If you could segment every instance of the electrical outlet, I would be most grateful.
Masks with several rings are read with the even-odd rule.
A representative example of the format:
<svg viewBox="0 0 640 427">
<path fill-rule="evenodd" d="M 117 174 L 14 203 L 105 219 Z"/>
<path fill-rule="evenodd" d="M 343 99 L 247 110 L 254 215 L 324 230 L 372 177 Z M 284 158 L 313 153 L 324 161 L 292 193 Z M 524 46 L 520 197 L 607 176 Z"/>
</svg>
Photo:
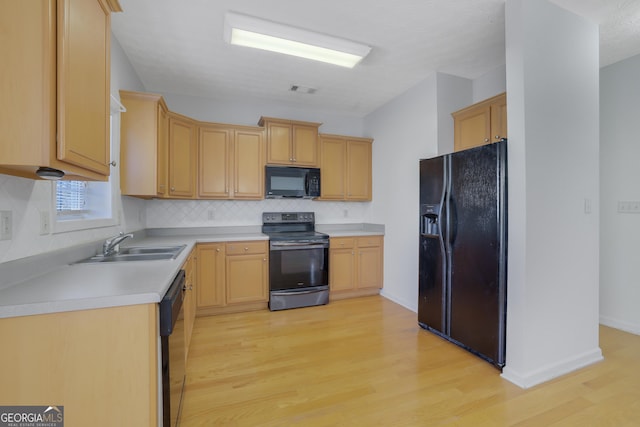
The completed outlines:
<svg viewBox="0 0 640 427">
<path fill-rule="evenodd" d="M 346 218 L 349 216 L 349 212 L 348 209 L 344 209 L 343 212 L 343 217 Z"/>
<path fill-rule="evenodd" d="M 50 233 L 50 218 L 49 211 L 41 211 L 40 214 L 40 235 L 45 235 Z"/>
<path fill-rule="evenodd" d="M 208 217 L 208 220 L 211 221 L 215 219 L 215 210 L 213 209 L 209 209 L 207 213 Z"/>
<path fill-rule="evenodd" d="M 587 214 L 591 214 L 592 210 L 592 206 L 591 199 L 589 198 L 585 198 L 584 201 L 584 213 Z"/>
<path fill-rule="evenodd" d="M 12 240 L 12 211 L 0 211 L 0 240 Z"/>
</svg>

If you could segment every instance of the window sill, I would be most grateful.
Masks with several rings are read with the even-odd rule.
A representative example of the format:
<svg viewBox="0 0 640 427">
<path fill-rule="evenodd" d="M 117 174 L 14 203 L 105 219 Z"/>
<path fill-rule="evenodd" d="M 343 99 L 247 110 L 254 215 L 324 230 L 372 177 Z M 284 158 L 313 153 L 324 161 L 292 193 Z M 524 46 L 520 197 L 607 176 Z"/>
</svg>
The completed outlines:
<svg viewBox="0 0 640 427">
<path fill-rule="evenodd" d="M 53 234 L 84 230 L 116 226 L 120 223 L 114 218 L 101 218 L 99 219 L 85 219 L 63 220 L 54 221 L 53 226 Z"/>
</svg>

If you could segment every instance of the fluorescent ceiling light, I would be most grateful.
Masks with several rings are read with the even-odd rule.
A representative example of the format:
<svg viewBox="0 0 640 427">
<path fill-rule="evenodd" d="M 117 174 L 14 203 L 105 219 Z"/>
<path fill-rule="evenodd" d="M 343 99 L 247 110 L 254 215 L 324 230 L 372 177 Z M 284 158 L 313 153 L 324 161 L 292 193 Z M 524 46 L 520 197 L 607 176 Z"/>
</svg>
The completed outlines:
<svg viewBox="0 0 640 427">
<path fill-rule="evenodd" d="M 368 46 L 338 38 L 276 23 L 232 12 L 227 12 L 225 19 L 224 38 L 227 43 L 261 49 L 328 63 L 345 67 L 352 68 L 362 60 L 372 49 Z"/>
</svg>

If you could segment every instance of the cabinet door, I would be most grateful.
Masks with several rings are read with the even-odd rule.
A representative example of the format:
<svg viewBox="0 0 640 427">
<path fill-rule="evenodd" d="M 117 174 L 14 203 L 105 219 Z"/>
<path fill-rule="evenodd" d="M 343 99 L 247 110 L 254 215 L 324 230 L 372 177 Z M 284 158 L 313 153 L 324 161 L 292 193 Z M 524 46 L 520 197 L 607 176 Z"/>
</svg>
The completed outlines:
<svg viewBox="0 0 640 427">
<path fill-rule="evenodd" d="M 60 0 L 58 4 L 58 92 L 57 106 L 58 112 L 58 159 L 96 172 L 107 177 L 110 172 L 110 108 L 110 10 L 104 2 L 99 0 Z"/>
<path fill-rule="evenodd" d="M 293 158 L 293 164 L 296 166 L 310 166 L 315 167 L 318 163 L 318 147 L 317 143 L 318 135 L 318 127 L 293 124 L 292 129 L 293 138 L 292 140 L 293 148 L 292 152 Z"/>
<path fill-rule="evenodd" d="M 197 286 L 196 290 L 197 300 L 197 308 L 210 307 L 220 307 L 225 305 L 225 243 L 206 243 L 197 245 Z"/>
<path fill-rule="evenodd" d="M 330 249 L 330 274 L 329 283 L 331 291 L 337 291 L 354 289 L 355 283 L 355 254 L 353 248 L 349 248 L 345 249 Z"/>
<path fill-rule="evenodd" d="M 201 127 L 199 131 L 198 152 L 198 197 L 219 198 L 225 199 L 230 197 L 230 182 L 231 174 L 229 169 L 230 165 L 233 131 L 227 128 Z"/>
<path fill-rule="evenodd" d="M 273 123 L 267 123 L 267 164 L 277 164 L 290 165 L 293 160 L 291 149 L 292 133 L 291 124 Z"/>
<path fill-rule="evenodd" d="M 342 200 L 345 196 L 346 151 L 346 143 L 343 139 L 323 137 L 321 139 L 321 198 L 329 200 Z"/>
<path fill-rule="evenodd" d="M 264 199 L 264 152 L 263 131 L 235 130 L 234 157 L 234 198 L 251 199 Z"/>
<path fill-rule="evenodd" d="M 239 255 L 227 256 L 226 261 L 226 299 L 228 304 L 234 304 L 252 302 L 267 302 L 268 287 L 267 283 L 268 277 L 268 264 L 266 254 L 251 254 L 249 255 Z"/>
<path fill-rule="evenodd" d="M 195 127 L 192 121 L 171 116 L 169 119 L 169 196 L 176 197 L 193 198 L 195 195 L 195 162 L 196 156 Z"/>
<path fill-rule="evenodd" d="M 347 143 L 347 200 L 372 200 L 372 191 L 371 187 L 372 177 L 371 165 L 372 161 L 371 154 L 371 143 L 363 141 L 353 141 L 349 140 Z"/>
<path fill-rule="evenodd" d="M 369 288 L 382 288 L 382 247 L 367 247 L 358 249 L 358 282 L 357 287 L 358 289 Z"/>
<path fill-rule="evenodd" d="M 196 281 L 196 274 L 195 270 L 196 266 L 196 256 L 195 251 L 192 251 L 183 267 L 185 271 L 185 276 L 184 309 L 184 320 L 185 342 L 185 364 L 187 359 L 196 312 L 196 294 L 197 290 Z"/>
<path fill-rule="evenodd" d="M 507 111 L 506 94 L 502 94 L 501 96 L 497 97 L 490 107 L 491 121 L 491 134 L 492 142 L 498 142 L 503 138 L 507 138 Z"/>
<path fill-rule="evenodd" d="M 454 116 L 454 150 L 458 151 L 486 144 L 490 142 L 490 138 L 491 110 L 489 105 L 481 105 L 479 107 L 467 110 L 459 114 Z"/>
<path fill-rule="evenodd" d="M 140 196 L 152 196 L 156 194 L 157 184 L 156 163 L 150 160 L 156 158 L 156 151 L 158 147 L 158 107 L 157 100 L 147 98 L 126 92 L 121 92 L 120 97 L 122 103 L 127 109 L 127 114 L 122 114 L 120 129 L 120 186 L 123 195 Z"/>
</svg>

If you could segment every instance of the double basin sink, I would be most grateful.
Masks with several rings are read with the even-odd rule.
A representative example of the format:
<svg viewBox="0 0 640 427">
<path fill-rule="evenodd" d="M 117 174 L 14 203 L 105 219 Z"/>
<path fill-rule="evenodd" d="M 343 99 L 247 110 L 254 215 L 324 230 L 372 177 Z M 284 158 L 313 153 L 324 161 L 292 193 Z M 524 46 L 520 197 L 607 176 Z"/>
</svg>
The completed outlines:
<svg viewBox="0 0 640 427">
<path fill-rule="evenodd" d="M 176 258 L 187 245 L 181 245 L 179 246 L 161 246 L 153 247 L 149 246 L 129 247 L 120 248 L 120 250 L 109 255 L 104 255 L 100 254 L 80 261 L 77 263 L 92 263 L 115 262 L 147 261 L 156 260 L 167 260 Z"/>
</svg>

